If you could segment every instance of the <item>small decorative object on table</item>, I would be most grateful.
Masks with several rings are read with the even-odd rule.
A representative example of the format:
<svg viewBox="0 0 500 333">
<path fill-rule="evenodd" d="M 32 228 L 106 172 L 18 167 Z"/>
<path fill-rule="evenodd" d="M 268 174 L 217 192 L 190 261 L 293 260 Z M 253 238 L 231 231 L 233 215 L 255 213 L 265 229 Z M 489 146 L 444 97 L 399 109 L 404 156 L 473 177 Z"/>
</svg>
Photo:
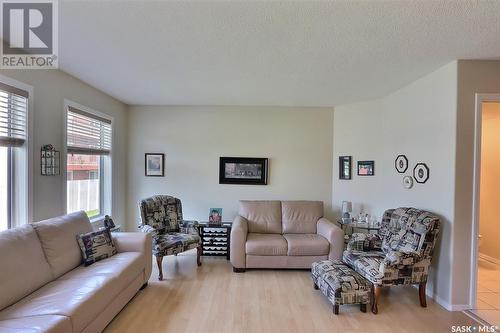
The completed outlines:
<svg viewBox="0 0 500 333">
<path fill-rule="evenodd" d="M 104 227 L 108 229 L 112 229 L 115 228 L 115 225 L 112 219 L 109 215 L 105 215 L 104 222 Z"/>
<path fill-rule="evenodd" d="M 350 219 L 350 214 L 352 211 L 352 202 L 348 201 L 343 201 L 342 204 L 342 216 L 343 220 L 345 218 Z"/>
<path fill-rule="evenodd" d="M 197 226 L 200 236 L 202 240 L 202 250 L 201 255 L 206 256 L 225 256 L 228 261 L 230 258 L 230 239 L 231 229 L 232 223 L 228 222 L 221 223 L 220 225 L 216 226 L 211 225 L 209 222 L 200 222 Z"/>
<path fill-rule="evenodd" d="M 311 274 L 314 288 L 320 290 L 329 300 L 333 305 L 333 311 L 336 316 L 339 312 L 339 306 L 345 304 L 359 304 L 362 312 L 366 312 L 366 306 L 370 301 L 370 296 L 372 292 L 372 285 L 369 281 L 340 261 L 325 260 L 312 263 Z"/>
<path fill-rule="evenodd" d="M 41 175 L 49 176 L 60 175 L 60 152 L 56 150 L 53 145 L 49 144 L 41 146 Z"/>
<path fill-rule="evenodd" d="M 211 226 L 220 226 L 222 222 L 222 208 L 210 208 L 210 211 L 208 225 Z"/>
</svg>

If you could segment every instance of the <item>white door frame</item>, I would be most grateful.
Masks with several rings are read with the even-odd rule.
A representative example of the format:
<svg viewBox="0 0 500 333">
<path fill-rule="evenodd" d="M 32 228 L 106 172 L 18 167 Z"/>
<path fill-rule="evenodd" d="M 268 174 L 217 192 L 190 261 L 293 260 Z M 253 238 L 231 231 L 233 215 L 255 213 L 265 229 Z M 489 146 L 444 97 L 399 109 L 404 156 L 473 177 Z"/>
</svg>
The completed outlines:
<svg viewBox="0 0 500 333">
<path fill-rule="evenodd" d="M 481 167 L 481 148 L 482 126 L 482 106 L 483 102 L 500 102 L 500 94 L 475 94 L 475 119 L 474 160 L 473 195 L 473 211 L 471 236 L 472 234 L 471 245 L 472 254 L 471 269 L 470 294 L 469 302 L 471 309 L 476 308 L 477 282 L 477 275 L 479 252 L 478 246 L 479 246 L 478 238 L 479 234 L 479 219 L 480 197 L 480 181 L 481 177 L 480 173 Z"/>
</svg>

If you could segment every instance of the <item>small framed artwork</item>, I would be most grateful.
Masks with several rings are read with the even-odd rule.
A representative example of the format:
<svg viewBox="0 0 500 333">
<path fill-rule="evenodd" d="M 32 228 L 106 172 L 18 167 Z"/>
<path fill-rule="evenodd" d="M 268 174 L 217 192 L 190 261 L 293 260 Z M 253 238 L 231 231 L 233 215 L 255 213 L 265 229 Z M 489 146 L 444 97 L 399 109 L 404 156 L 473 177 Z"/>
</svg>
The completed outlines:
<svg viewBox="0 0 500 333">
<path fill-rule="evenodd" d="M 350 156 L 339 156 L 339 179 L 344 180 L 349 180 L 352 178 L 351 173 L 351 169 L 352 171 L 351 165 L 352 157 Z"/>
<path fill-rule="evenodd" d="M 254 185 L 267 185 L 268 167 L 268 159 L 266 158 L 229 157 L 220 157 L 219 166 L 219 184 L 231 184 Z"/>
<path fill-rule="evenodd" d="M 395 167 L 398 173 L 405 173 L 408 168 L 408 160 L 406 156 L 404 155 L 398 155 L 395 161 Z"/>
<path fill-rule="evenodd" d="M 374 176 L 375 173 L 374 168 L 374 161 L 358 161 L 357 164 L 357 172 L 358 176 Z"/>
<path fill-rule="evenodd" d="M 222 208 L 210 208 L 209 221 L 209 225 L 221 225 L 222 221 Z"/>
<path fill-rule="evenodd" d="M 164 175 L 164 170 L 165 154 L 163 153 L 146 153 L 145 156 L 145 176 L 158 177 L 163 177 Z"/>
</svg>

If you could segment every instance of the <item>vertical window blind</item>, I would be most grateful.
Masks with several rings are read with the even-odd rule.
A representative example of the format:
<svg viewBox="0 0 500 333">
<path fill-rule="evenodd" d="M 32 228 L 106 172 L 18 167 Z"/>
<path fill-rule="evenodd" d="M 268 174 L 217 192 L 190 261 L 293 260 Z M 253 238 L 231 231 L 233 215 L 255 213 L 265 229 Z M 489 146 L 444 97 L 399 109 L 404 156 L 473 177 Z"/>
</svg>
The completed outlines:
<svg viewBox="0 0 500 333">
<path fill-rule="evenodd" d="M 110 120 L 98 116 L 78 109 L 70 106 L 69 105 L 67 117 L 67 152 L 73 154 L 98 155 L 106 155 L 110 154 L 112 145 L 112 129 Z"/>
<path fill-rule="evenodd" d="M 13 147 L 18 147 L 23 145 L 27 138 L 27 119 L 28 97 L 28 92 L 11 86 L 6 84 L 0 83 L 0 146 Z"/>
</svg>

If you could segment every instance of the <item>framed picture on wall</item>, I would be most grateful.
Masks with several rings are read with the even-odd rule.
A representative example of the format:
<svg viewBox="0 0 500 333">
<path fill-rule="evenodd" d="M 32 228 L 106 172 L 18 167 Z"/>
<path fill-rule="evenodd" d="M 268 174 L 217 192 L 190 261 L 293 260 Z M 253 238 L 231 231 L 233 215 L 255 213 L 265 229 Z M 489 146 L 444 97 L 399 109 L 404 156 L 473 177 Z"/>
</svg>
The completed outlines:
<svg viewBox="0 0 500 333">
<path fill-rule="evenodd" d="M 374 176 L 374 161 L 358 161 L 357 166 L 357 172 L 358 176 Z"/>
<path fill-rule="evenodd" d="M 164 170 L 165 154 L 163 153 L 145 153 L 145 176 L 158 177 L 164 177 Z"/>
<path fill-rule="evenodd" d="M 254 185 L 267 185 L 268 167 L 268 159 L 266 158 L 229 157 L 220 157 L 219 166 L 219 184 L 231 184 Z"/>
<path fill-rule="evenodd" d="M 351 165 L 352 157 L 350 156 L 339 156 L 339 179 L 345 180 L 349 180 L 352 178 L 351 173 L 352 168 Z"/>
</svg>

